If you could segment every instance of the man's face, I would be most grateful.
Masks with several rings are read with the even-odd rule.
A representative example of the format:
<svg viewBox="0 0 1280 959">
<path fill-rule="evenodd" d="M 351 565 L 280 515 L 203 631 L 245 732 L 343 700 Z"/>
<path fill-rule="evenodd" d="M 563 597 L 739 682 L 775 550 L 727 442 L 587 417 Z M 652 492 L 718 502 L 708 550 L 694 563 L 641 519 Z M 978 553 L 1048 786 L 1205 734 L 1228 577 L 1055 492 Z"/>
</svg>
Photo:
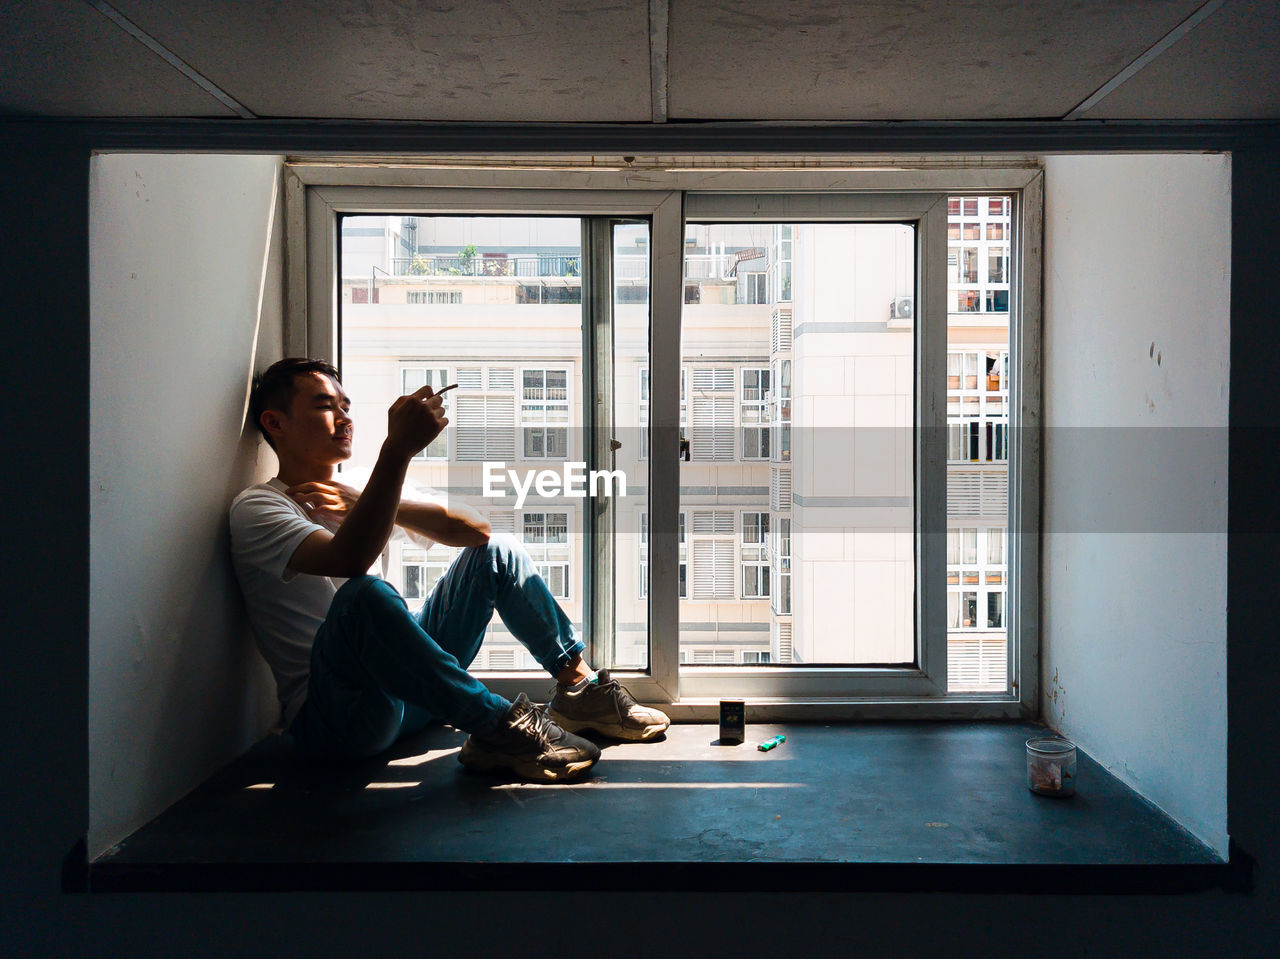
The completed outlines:
<svg viewBox="0 0 1280 959">
<path fill-rule="evenodd" d="M 308 373 L 294 377 L 295 393 L 288 415 L 278 416 L 279 430 L 273 434 L 278 451 L 318 463 L 331 465 L 350 458 L 352 448 L 353 422 L 349 414 L 350 400 L 336 380 L 322 373 Z"/>
</svg>

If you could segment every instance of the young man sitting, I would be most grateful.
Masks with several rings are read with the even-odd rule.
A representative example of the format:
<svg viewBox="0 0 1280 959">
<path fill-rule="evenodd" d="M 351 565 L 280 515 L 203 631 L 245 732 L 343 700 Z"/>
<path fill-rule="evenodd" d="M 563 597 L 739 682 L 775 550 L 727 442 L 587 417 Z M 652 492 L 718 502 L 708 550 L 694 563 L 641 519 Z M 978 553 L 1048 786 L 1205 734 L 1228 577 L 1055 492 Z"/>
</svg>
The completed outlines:
<svg viewBox="0 0 1280 959">
<path fill-rule="evenodd" d="M 583 644 L 522 546 L 508 534 L 491 535 L 488 524 L 470 507 L 415 501 L 403 490 L 408 463 L 447 426 L 443 398 L 427 386 L 395 401 L 389 409 L 387 437 L 362 491 L 335 481 L 335 466 L 350 457 L 353 425 L 348 398 L 333 367 L 322 361 L 295 358 L 279 361 L 255 379 L 250 400 L 251 418 L 280 460 L 277 477 L 239 493 L 229 510 L 233 561 L 258 643 L 274 674 L 287 729 L 304 753 L 344 759 L 372 756 L 436 719 L 470 732 L 458 756 L 463 765 L 480 770 L 502 769 L 531 780 L 562 780 L 582 773 L 598 761 L 599 747 L 573 733 L 589 729 L 617 738 L 648 741 L 669 727 L 665 713 L 639 705 L 604 669 L 597 675 L 582 658 Z M 515 637 L 556 680 L 556 692 L 544 710 L 521 693 L 513 703 L 493 693 L 468 672 L 495 609 Z M 416 613 L 383 578 L 366 574 L 394 533 L 464 548 Z"/>
</svg>

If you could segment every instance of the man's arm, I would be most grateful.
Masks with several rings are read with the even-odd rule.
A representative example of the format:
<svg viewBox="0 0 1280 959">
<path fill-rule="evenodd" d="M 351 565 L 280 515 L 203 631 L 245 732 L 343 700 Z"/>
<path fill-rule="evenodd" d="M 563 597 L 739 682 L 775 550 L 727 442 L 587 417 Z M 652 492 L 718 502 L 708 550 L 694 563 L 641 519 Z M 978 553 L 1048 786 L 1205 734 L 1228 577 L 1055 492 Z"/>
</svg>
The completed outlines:
<svg viewBox="0 0 1280 959">
<path fill-rule="evenodd" d="M 395 521 L 397 525 L 428 537 L 446 546 L 457 547 L 481 546 L 488 543 L 491 532 L 490 526 L 477 511 L 464 504 L 451 505 L 447 507 L 434 503 L 401 502 Z"/>
<path fill-rule="evenodd" d="M 287 564 L 289 568 L 299 573 L 350 578 L 364 574 L 382 551 L 391 533 L 400 504 L 400 495 L 410 459 L 433 440 L 447 425 L 440 399 L 428 385 L 412 394 L 400 397 L 388 412 L 388 436 L 381 449 L 368 483 L 336 533 L 318 530 L 302 541 Z"/>
</svg>

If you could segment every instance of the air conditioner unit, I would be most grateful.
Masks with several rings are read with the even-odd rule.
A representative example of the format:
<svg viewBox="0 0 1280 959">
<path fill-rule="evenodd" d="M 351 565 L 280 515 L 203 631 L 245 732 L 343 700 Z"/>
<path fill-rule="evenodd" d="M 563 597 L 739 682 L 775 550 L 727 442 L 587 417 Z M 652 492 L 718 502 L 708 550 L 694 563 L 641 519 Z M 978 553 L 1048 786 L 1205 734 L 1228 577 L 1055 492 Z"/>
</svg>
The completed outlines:
<svg viewBox="0 0 1280 959">
<path fill-rule="evenodd" d="M 913 297 L 895 297 L 891 305 L 891 319 L 913 319 Z"/>
</svg>

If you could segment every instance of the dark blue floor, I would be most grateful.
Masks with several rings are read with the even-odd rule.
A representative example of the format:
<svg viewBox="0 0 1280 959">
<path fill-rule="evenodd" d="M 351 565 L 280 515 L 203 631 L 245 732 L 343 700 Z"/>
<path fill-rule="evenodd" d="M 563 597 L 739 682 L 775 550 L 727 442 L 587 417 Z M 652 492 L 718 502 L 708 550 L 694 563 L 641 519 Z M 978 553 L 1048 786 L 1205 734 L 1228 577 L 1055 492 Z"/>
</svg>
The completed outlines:
<svg viewBox="0 0 1280 959">
<path fill-rule="evenodd" d="M 262 867 L 280 878 L 307 864 L 342 886 L 341 864 L 361 864 L 359 883 L 378 882 L 377 864 L 539 864 L 664 864 L 681 876 L 680 864 L 824 864 L 976 866 L 1011 867 L 1029 867 L 1043 880 L 1071 867 L 1139 867 L 1148 878 L 1164 875 L 1158 867 L 1221 867 L 1221 860 L 1154 807 L 1081 753 L 1077 795 L 1067 800 L 1036 796 L 1026 789 L 1025 740 L 1046 731 L 1029 723 L 920 723 L 751 725 L 744 746 L 717 745 L 717 727 L 679 724 L 654 744 L 609 744 L 590 778 L 568 785 L 528 785 L 470 774 L 455 759 L 464 735 L 446 727 L 431 728 L 376 761 L 344 766 L 313 765 L 297 755 L 286 738 L 265 741 L 90 867 L 97 888 L 159 884 L 167 866 L 186 867 L 184 882 L 214 888 L 236 888 L 236 865 Z M 754 744 L 781 731 L 786 744 L 765 754 Z M 952 884 L 979 873 L 949 870 Z"/>
</svg>

